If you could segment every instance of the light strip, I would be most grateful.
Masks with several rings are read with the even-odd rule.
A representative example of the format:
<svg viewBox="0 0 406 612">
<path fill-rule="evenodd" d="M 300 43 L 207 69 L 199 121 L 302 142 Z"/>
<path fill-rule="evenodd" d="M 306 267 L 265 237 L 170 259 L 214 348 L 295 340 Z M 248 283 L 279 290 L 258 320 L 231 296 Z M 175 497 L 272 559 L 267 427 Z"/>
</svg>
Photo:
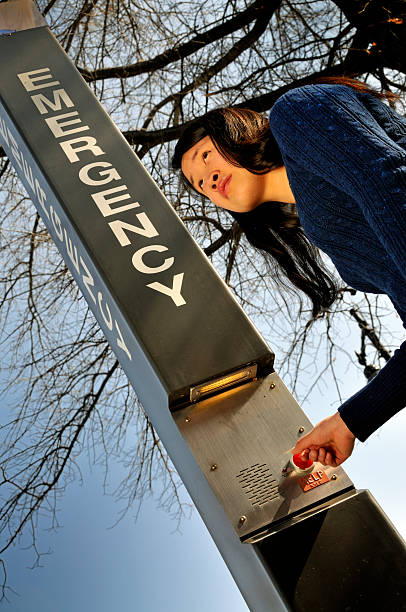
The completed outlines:
<svg viewBox="0 0 406 612">
<path fill-rule="evenodd" d="M 195 402 L 203 397 L 216 392 L 224 390 L 236 384 L 247 381 L 254 378 L 257 372 L 257 364 L 242 369 L 222 377 L 202 384 L 195 387 L 190 388 L 190 401 Z"/>
</svg>

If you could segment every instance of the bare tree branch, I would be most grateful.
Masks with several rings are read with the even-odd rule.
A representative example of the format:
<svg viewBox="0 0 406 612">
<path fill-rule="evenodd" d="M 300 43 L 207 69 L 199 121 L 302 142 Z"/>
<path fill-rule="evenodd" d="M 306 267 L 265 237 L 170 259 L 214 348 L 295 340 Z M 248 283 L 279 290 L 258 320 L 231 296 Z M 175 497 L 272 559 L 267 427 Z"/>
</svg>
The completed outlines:
<svg viewBox="0 0 406 612">
<path fill-rule="evenodd" d="M 264 12 L 264 5 L 263 0 L 256 0 L 244 11 L 205 32 L 200 33 L 187 42 L 175 47 L 167 49 L 155 57 L 148 60 L 144 60 L 131 65 L 119 66 L 91 71 L 79 67 L 79 70 L 84 78 L 89 82 L 100 79 L 115 78 L 124 79 L 142 74 L 159 70 L 171 64 L 187 57 L 199 51 L 205 46 L 222 39 L 228 35 L 237 31 L 248 24 L 252 21 L 257 19 L 260 14 Z"/>
</svg>

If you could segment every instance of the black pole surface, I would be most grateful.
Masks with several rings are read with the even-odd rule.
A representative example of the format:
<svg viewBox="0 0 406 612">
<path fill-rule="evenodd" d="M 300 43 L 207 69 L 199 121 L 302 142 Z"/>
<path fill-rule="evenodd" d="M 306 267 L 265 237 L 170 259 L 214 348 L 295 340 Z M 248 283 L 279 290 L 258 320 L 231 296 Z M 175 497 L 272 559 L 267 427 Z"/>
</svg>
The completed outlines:
<svg viewBox="0 0 406 612">
<path fill-rule="evenodd" d="M 313 514 L 306 519 L 261 541 L 255 546 L 285 597 L 290 608 L 296 612 L 369 612 L 373 611 L 398 612 L 406 609 L 406 544 L 368 491 L 359 491 L 354 495 Z"/>
</svg>

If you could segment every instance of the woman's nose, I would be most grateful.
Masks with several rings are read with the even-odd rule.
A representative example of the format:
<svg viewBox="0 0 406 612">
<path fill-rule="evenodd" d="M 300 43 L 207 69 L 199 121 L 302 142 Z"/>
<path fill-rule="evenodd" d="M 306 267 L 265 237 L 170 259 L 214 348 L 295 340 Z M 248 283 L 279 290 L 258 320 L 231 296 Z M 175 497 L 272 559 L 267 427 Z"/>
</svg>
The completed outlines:
<svg viewBox="0 0 406 612">
<path fill-rule="evenodd" d="M 217 183 L 219 178 L 219 174 L 217 172 L 213 172 L 211 176 L 210 183 L 211 188 L 215 190 L 216 188 L 217 190 Z"/>
</svg>

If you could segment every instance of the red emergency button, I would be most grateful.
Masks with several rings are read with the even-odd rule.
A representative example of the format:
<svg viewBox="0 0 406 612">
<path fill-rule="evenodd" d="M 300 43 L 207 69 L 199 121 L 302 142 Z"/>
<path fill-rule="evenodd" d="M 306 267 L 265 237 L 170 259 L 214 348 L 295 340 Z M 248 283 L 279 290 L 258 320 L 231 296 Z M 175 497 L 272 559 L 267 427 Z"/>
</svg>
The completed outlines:
<svg viewBox="0 0 406 612">
<path fill-rule="evenodd" d="M 304 459 L 304 458 L 301 452 L 297 454 L 293 455 L 292 459 L 293 465 L 302 470 L 307 470 L 311 468 L 312 468 L 314 462 L 312 460 L 308 459 Z"/>
</svg>

